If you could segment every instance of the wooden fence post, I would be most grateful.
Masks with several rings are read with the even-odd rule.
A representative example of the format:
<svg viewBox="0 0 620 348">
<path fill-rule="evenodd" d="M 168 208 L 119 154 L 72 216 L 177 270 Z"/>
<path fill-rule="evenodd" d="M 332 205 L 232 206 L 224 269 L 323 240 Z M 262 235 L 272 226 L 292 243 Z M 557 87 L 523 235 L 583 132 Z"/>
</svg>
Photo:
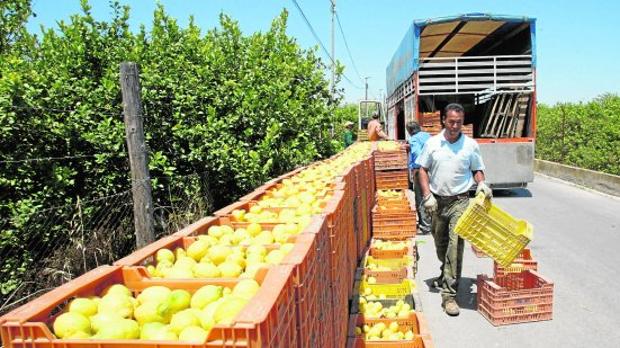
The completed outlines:
<svg viewBox="0 0 620 348">
<path fill-rule="evenodd" d="M 152 191 L 148 166 L 148 152 L 146 147 L 144 134 L 142 108 L 140 94 L 139 74 L 137 64 L 132 62 L 123 62 L 120 66 L 120 82 L 122 93 L 126 139 L 128 148 L 131 171 L 135 229 L 136 247 L 140 248 L 154 241 L 153 205 L 152 200 Z"/>
</svg>

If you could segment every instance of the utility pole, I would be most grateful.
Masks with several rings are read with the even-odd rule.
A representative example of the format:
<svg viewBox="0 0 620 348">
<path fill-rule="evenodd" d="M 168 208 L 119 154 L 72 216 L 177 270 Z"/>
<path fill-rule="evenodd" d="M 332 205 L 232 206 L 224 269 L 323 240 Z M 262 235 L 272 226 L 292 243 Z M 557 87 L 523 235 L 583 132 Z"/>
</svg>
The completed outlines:
<svg viewBox="0 0 620 348">
<path fill-rule="evenodd" d="M 365 78 L 364 76 L 365 84 L 365 100 L 368 100 L 368 79 L 371 77 L 367 76 Z"/>
<path fill-rule="evenodd" d="M 138 64 L 131 62 L 123 62 L 120 66 L 120 82 L 122 94 L 126 139 L 128 148 L 132 182 L 136 247 L 141 248 L 153 242 L 154 238 L 152 191 L 148 166 L 148 155 L 146 147 L 143 125 L 143 118 L 140 91 Z"/>
<path fill-rule="evenodd" d="M 335 26 L 336 4 L 336 0 L 331 0 L 331 10 L 332 14 L 331 21 L 331 46 L 332 74 L 331 79 L 332 95 L 335 95 L 336 88 L 335 83 L 336 65 L 335 60 L 336 62 L 335 49 Z"/>
</svg>

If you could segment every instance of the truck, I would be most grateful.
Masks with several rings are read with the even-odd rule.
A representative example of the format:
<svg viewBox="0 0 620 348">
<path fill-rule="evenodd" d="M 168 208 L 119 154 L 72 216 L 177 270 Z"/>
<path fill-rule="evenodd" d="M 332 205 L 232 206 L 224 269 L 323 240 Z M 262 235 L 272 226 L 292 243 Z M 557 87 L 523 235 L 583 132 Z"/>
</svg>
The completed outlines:
<svg viewBox="0 0 620 348">
<path fill-rule="evenodd" d="M 465 107 L 465 128 L 479 144 L 481 153 L 486 166 L 485 174 L 487 183 L 494 188 L 509 188 L 524 187 L 533 180 L 533 169 L 536 134 L 536 22 L 534 18 L 477 13 L 423 20 L 414 20 L 407 31 L 386 69 L 386 126 L 388 134 L 394 140 L 406 139 L 406 121 L 417 120 L 424 129 L 434 134 L 441 130 L 442 109 L 449 103 L 457 102 Z"/>
</svg>

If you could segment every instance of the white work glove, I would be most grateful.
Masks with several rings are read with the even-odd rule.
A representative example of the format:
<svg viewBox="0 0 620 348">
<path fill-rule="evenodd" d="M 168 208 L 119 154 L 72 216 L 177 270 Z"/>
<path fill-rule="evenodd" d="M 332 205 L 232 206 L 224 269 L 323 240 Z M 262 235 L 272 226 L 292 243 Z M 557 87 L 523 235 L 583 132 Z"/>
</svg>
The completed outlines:
<svg viewBox="0 0 620 348">
<path fill-rule="evenodd" d="M 485 184 L 484 181 L 482 181 L 477 184 L 476 195 L 477 195 L 481 192 L 483 192 L 485 196 L 486 199 L 491 199 L 493 196 L 492 189 Z"/>
<path fill-rule="evenodd" d="M 429 193 L 429 195 L 423 198 L 422 204 L 427 214 L 432 215 L 437 212 L 438 208 L 438 204 L 436 199 L 435 198 L 432 193 Z"/>
</svg>

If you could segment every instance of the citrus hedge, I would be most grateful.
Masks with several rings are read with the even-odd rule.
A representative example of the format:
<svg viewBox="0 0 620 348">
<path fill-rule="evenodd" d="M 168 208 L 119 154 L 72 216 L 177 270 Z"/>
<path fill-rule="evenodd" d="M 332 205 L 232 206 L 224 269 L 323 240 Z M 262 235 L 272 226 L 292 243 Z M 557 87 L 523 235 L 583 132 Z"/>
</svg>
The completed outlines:
<svg viewBox="0 0 620 348">
<path fill-rule="evenodd" d="M 606 94 L 586 103 L 562 103 L 551 106 L 539 104 L 538 109 L 537 129 L 538 129 L 536 149 L 537 157 L 542 159 L 616 175 L 620 175 L 620 96 L 613 94 Z"/>
</svg>

